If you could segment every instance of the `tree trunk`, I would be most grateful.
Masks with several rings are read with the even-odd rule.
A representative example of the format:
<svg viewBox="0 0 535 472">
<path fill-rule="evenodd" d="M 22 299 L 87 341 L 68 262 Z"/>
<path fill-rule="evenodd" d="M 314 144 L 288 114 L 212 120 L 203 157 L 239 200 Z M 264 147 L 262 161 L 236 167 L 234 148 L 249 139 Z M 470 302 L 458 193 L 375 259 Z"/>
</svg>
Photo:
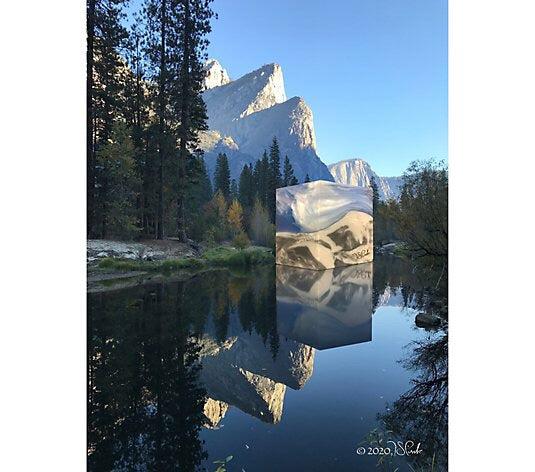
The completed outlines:
<svg viewBox="0 0 535 472">
<path fill-rule="evenodd" d="M 158 180 L 158 218 L 156 239 L 163 239 L 163 226 L 164 222 L 163 207 L 163 196 L 164 152 L 164 140 L 165 118 L 165 83 L 166 63 L 165 59 L 166 47 L 166 0 L 162 0 L 161 11 L 161 34 L 160 57 L 159 97 L 159 142 L 158 151 L 159 157 Z"/>
<path fill-rule="evenodd" d="M 179 161 L 178 178 L 177 211 L 177 236 L 180 242 L 187 242 L 187 237 L 185 229 L 185 197 L 187 149 L 188 135 L 191 108 L 190 85 L 190 40 L 191 30 L 189 0 L 184 0 L 184 32 L 182 44 L 183 50 L 183 60 L 181 74 L 181 122 L 179 130 Z"/>
<path fill-rule="evenodd" d="M 95 24 L 95 0 L 89 0 L 87 12 L 87 56 L 86 73 L 87 79 L 86 88 L 86 98 L 87 102 L 86 107 L 87 131 L 86 141 L 87 149 L 86 155 L 87 201 L 87 205 L 86 209 L 87 213 L 87 236 L 92 238 L 93 232 L 94 198 L 94 185 L 95 171 L 94 140 L 93 93 L 94 44 Z"/>
</svg>

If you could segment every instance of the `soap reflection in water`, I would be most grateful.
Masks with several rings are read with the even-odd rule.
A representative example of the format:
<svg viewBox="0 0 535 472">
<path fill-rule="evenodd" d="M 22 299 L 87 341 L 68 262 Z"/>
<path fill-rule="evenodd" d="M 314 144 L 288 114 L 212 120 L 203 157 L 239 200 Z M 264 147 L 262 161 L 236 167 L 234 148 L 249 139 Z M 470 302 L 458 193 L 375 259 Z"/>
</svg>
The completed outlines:
<svg viewBox="0 0 535 472">
<path fill-rule="evenodd" d="M 368 263 L 347 267 L 318 271 L 282 266 L 276 267 L 277 283 L 277 320 L 279 333 L 283 335 L 317 349 L 325 349 L 371 341 L 372 337 L 372 297 L 373 263 Z"/>
</svg>

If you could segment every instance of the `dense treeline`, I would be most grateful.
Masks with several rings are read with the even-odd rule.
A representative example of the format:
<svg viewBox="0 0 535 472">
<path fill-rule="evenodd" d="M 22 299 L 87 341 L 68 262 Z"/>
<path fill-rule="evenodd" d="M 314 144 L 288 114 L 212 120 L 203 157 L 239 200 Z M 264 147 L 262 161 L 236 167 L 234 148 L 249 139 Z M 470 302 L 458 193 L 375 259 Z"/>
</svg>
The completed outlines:
<svg viewBox="0 0 535 472">
<path fill-rule="evenodd" d="M 87 211 L 88 234 L 92 237 L 118 237 L 122 238 L 175 236 L 182 240 L 195 229 L 193 217 L 210 198 L 209 183 L 198 145 L 198 132 L 206 129 L 206 111 L 201 96 L 204 75 L 203 68 L 208 42 L 205 35 L 211 31 L 210 20 L 215 16 L 210 6 L 212 0 L 145 0 L 140 11 L 134 13 L 130 28 L 126 27 L 125 0 L 87 0 L 88 29 L 87 128 Z"/>
<path fill-rule="evenodd" d="M 234 243 L 237 247 L 247 246 L 251 240 L 258 244 L 269 246 L 274 246 L 276 202 L 276 188 L 297 184 L 293 169 L 286 155 L 283 168 L 281 172 L 281 156 L 277 139 L 274 137 L 268 151 L 264 151 L 262 157 L 253 164 L 246 164 L 241 171 L 238 182 L 231 178 L 227 156 L 223 153 L 218 155 L 214 178 L 214 196 L 205 209 L 198 221 L 205 226 L 203 234 L 205 240 L 219 242 L 233 237 Z"/>
<path fill-rule="evenodd" d="M 399 200 L 392 200 L 385 202 L 379 201 L 376 183 L 372 181 L 372 186 L 374 193 L 374 237 L 376 246 L 395 241 L 402 241 L 406 252 L 414 260 L 424 264 L 446 267 L 448 251 L 448 170 L 445 162 L 429 160 L 413 162 L 403 175 L 403 182 Z"/>
<path fill-rule="evenodd" d="M 256 163 L 244 166 L 238 181 L 231 179 L 227 156 L 223 153 L 219 156 L 213 183 L 209 178 L 198 142 L 199 133 L 207 130 L 207 117 L 202 95 L 208 33 L 212 30 L 209 22 L 216 16 L 210 6 L 213 0 L 144 0 L 141 8 L 127 21 L 126 8 L 127 0 L 87 0 L 88 29 L 87 126 L 87 218 L 89 238 L 154 238 L 175 237 L 181 241 L 192 240 L 220 241 L 233 238 L 238 245 L 245 246 L 252 240 L 258 244 L 271 245 L 274 238 L 275 188 L 298 183 L 287 156 L 282 164 L 278 143 L 274 138 L 269 149 Z"/>
</svg>

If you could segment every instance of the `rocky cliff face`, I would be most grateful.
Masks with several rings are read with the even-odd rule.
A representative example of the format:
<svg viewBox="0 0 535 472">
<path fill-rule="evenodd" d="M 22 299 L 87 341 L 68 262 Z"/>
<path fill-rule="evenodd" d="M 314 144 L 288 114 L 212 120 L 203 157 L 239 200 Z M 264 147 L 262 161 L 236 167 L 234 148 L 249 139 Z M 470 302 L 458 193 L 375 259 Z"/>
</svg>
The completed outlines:
<svg viewBox="0 0 535 472">
<path fill-rule="evenodd" d="M 230 82 L 230 79 L 227 72 L 220 64 L 217 60 L 213 59 L 209 59 L 205 64 L 204 68 L 206 75 L 204 83 L 204 88 L 207 90 L 215 87 L 224 85 Z"/>
<path fill-rule="evenodd" d="M 205 152 L 205 159 L 209 171 L 213 173 L 218 152 L 227 152 L 232 178 L 237 178 L 245 164 L 255 162 L 269 146 L 273 137 L 278 139 L 282 159 L 287 154 L 292 164 L 296 177 L 302 182 L 307 174 L 313 180 L 334 180 L 325 164 L 321 161 L 316 152 L 316 143 L 312 111 L 301 97 L 286 98 L 282 69 L 278 64 L 268 64 L 234 81 L 219 85 L 220 81 L 207 78 L 207 82 L 219 84 L 208 88 L 202 95 L 207 107 L 209 131 L 201 136 L 201 147 Z M 218 70 L 219 63 L 206 69 L 216 77 L 229 75 Z M 233 142 L 229 146 L 229 139 Z"/>
<path fill-rule="evenodd" d="M 342 184 L 363 187 L 369 187 L 372 175 L 378 187 L 380 199 L 385 200 L 398 198 L 402 182 L 401 177 L 382 177 L 376 174 L 368 163 L 362 159 L 349 159 L 328 166 L 329 170 L 334 178 L 335 182 Z"/>
</svg>

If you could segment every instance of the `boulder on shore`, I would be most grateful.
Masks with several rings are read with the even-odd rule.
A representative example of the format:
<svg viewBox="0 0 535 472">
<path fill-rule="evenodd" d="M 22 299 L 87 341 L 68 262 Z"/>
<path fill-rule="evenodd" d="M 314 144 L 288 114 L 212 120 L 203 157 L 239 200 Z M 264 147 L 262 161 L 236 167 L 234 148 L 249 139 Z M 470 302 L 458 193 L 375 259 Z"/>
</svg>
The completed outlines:
<svg viewBox="0 0 535 472">
<path fill-rule="evenodd" d="M 426 328 L 434 328 L 440 326 L 442 320 L 438 316 L 425 313 L 418 313 L 415 318 L 415 323 L 417 327 Z"/>
</svg>

